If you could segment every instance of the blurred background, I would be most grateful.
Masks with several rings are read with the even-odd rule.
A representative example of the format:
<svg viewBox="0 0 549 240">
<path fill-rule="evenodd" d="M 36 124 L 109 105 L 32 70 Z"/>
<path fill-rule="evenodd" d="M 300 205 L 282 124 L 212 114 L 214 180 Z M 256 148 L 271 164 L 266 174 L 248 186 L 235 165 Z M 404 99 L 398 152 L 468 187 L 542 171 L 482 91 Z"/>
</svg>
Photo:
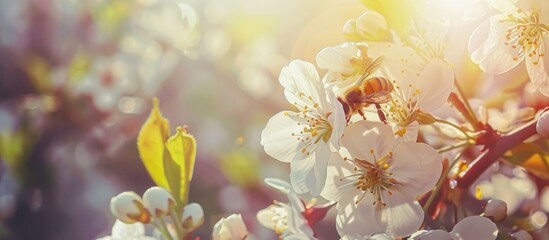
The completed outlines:
<svg viewBox="0 0 549 240">
<path fill-rule="evenodd" d="M 153 184 L 137 154 L 136 136 L 150 109 L 153 95 L 160 99 L 162 113 L 170 120 L 171 126 L 186 125 L 199 142 L 194 178 L 191 184 L 190 201 L 200 203 L 205 211 L 205 222 L 196 235 L 208 240 L 213 224 L 222 217 L 234 213 L 241 213 L 250 231 L 260 239 L 276 239 L 273 231 L 260 226 L 255 219 L 256 212 L 268 206 L 274 200 L 286 201 L 286 197 L 263 185 L 263 177 L 288 178 L 290 167 L 267 156 L 259 144 L 260 134 L 268 119 L 277 112 L 289 108 L 277 79 L 280 69 L 292 59 L 300 58 L 313 62 L 317 52 L 324 47 L 344 42 L 341 30 L 346 20 L 360 15 L 366 9 L 358 0 L 203 0 L 174 1 L 160 0 L 0 0 L 0 239 L 92 239 L 109 235 L 114 220 L 109 211 L 110 198 L 123 191 L 134 191 L 140 195 Z M 337 239 L 334 221 L 326 220 L 316 226 L 323 239 Z"/>
</svg>

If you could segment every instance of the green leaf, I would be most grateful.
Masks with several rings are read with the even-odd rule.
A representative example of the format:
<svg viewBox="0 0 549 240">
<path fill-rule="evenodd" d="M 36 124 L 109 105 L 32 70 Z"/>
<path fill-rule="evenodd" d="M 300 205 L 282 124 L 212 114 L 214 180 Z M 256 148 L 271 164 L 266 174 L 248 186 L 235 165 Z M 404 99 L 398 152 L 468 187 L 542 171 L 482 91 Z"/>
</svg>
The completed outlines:
<svg viewBox="0 0 549 240">
<path fill-rule="evenodd" d="M 549 179 L 549 154 L 536 144 L 530 143 L 521 143 L 515 147 L 505 153 L 503 157 L 507 160 L 513 164 L 520 166 L 526 169 L 530 172 L 542 178 Z"/>
<path fill-rule="evenodd" d="M 165 143 L 169 135 L 169 121 L 163 117 L 159 109 L 159 101 L 155 97 L 153 100 L 153 108 L 148 118 L 140 130 L 137 140 L 137 146 L 140 157 L 153 181 L 159 186 L 169 189 L 168 181 L 164 172 L 164 159 Z"/>
<path fill-rule="evenodd" d="M 196 142 L 193 136 L 189 134 L 185 128 L 178 127 L 175 135 L 169 138 L 166 143 L 166 147 L 171 157 L 169 160 L 165 159 L 166 164 L 165 169 L 166 173 L 172 193 L 179 201 L 182 207 L 186 205 L 188 196 L 189 186 L 193 173 L 196 154 Z"/>
</svg>

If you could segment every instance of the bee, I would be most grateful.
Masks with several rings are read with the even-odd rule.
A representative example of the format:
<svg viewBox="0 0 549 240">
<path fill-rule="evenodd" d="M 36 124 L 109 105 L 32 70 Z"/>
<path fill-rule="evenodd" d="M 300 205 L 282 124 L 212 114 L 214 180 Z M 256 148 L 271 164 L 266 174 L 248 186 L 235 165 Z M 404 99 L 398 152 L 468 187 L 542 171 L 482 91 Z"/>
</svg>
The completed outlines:
<svg viewBox="0 0 549 240">
<path fill-rule="evenodd" d="M 393 90 L 393 84 L 385 78 L 381 77 L 370 77 L 370 75 L 378 69 L 384 58 L 382 57 L 378 57 L 367 67 L 361 76 L 357 81 L 355 85 L 348 89 L 342 96 L 337 98 L 338 100 L 343 106 L 347 122 L 350 120 L 350 116 L 355 113 L 359 113 L 365 120 L 366 118 L 362 110 L 363 108 L 368 106 L 371 104 L 375 104 L 381 120 L 385 122 L 385 119 L 381 110 L 380 104 L 385 103 L 391 100 L 391 96 L 390 94 Z"/>
</svg>

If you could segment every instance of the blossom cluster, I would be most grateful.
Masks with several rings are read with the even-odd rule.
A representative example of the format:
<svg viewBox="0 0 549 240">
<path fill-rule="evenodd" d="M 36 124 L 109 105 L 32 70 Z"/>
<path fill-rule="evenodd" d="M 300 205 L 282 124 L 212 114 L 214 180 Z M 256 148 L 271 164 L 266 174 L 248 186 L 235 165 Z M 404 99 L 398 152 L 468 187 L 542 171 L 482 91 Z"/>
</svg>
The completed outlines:
<svg viewBox="0 0 549 240">
<path fill-rule="evenodd" d="M 309 193 L 337 203 L 336 228 L 343 239 L 363 239 L 383 236 L 388 238 L 437 239 L 496 239 L 498 229 L 492 221 L 482 217 L 469 217 L 458 223 L 450 234 L 441 230 L 417 232 L 424 223 L 424 216 L 429 216 L 435 189 L 443 186 L 447 179 L 466 174 L 466 169 L 474 167 L 465 162 L 455 175 L 449 175 L 452 166 L 461 161 L 461 155 L 469 146 L 483 146 L 484 150 L 495 148 L 493 144 L 506 130 L 495 129 L 486 121 L 480 121 L 475 110 L 471 108 L 456 78 L 455 65 L 447 56 L 449 49 L 448 32 L 453 26 L 448 16 L 429 18 L 425 16 L 430 10 L 431 2 L 418 1 L 416 8 L 405 9 L 412 14 L 403 17 L 406 28 L 398 28 L 390 11 L 396 11 L 400 8 L 396 3 L 384 13 L 377 12 L 376 5 L 381 3 L 373 0 L 372 7 L 356 19 L 351 19 L 345 24 L 343 33 L 347 41 L 341 45 L 325 48 L 316 55 L 316 64 L 296 59 L 281 70 L 279 81 L 293 110 L 279 112 L 270 119 L 262 132 L 261 141 L 266 153 L 278 160 L 290 164 L 291 170 L 289 177 L 293 191 L 299 194 Z M 487 73 L 496 74 L 506 73 L 524 60 L 530 81 L 543 94 L 549 97 L 549 81 L 547 65 L 544 61 L 549 22 L 544 18 L 544 1 L 536 2 L 538 8 L 530 6 L 518 6 L 512 1 L 485 1 L 497 14 L 490 16 L 485 12 L 474 18 L 487 18 L 470 36 L 468 48 L 471 60 Z M 457 110 L 466 121 L 461 125 L 440 113 L 451 107 Z M 543 137 L 546 133 L 540 129 L 549 124 L 541 120 L 537 123 L 539 132 Z M 471 235 L 458 232 L 476 225 Z M 443 138 L 462 140 L 456 144 L 445 142 Z M 472 182 L 466 183 L 452 180 L 468 188 Z M 277 230 L 285 240 L 287 235 Z M 320 75 L 317 66 L 324 73 Z"/>
</svg>

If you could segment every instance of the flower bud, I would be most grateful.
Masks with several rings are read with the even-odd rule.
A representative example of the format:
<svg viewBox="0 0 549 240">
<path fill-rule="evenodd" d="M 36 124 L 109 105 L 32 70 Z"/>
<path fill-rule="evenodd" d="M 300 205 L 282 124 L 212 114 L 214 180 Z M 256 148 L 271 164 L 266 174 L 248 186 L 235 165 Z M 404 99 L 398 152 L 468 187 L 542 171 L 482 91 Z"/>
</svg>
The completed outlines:
<svg viewBox="0 0 549 240">
<path fill-rule="evenodd" d="M 388 30 L 388 26 L 386 22 L 384 17 L 380 14 L 374 11 L 367 11 L 358 18 L 356 22 L 356 32 L 362 36 L 364 40 L 383 40 L 389 34 Z"/>
<path fill-rule="evenodd" d="M 204 213 L 202 208 L 200 204 L 196 203 L 191 203 L 184 207 L 182 217 L 182 221 L 185 229 L 191 231 L 201 226 L 204 221 Z"/>
<path fill-rule="evenodd" d="M 136 222 L 149 223 L 150 221 L 150 214 L 146 208 L 145 208 L 141 199 L 135 192 L 122 192 L 116 196 L 111 199 L 110 206 L 111 213 L 118 219 L 125 223 L 132 223 Z"/>
<path fill-rule="evenodd" d="M 520 230 L 512 234 L 515 238 L 517 240 L 533 240 L 533 237 L 527 232 L 523 230 Z"/>
<path fill-rule="evenodd" d="M 155 217 L 162 217 L 166 215 L 174 209 L 175 205 L 175 200 L 171 194 L 165 189 L 157 186 L 149 188 L 144 194 L 143 197 L 143 201 L 149 212 Z"/>
<path fill-rule="evenodd" d="M 539 135 L 546 139 L 549 139 L 549 111 L 545 111 L 539 118 L 536 125 L 536 129 Z"/>
<path fill-rule="evenodd" d="M 494 222 L 499 222 L 505 219 L 507 215 L 507 205 L 504 201 L 497 199 L 490 199 L 487 203 L 485 207 L 484 216 L 487 217 L 491 218 Z"/>
<path fill-rule="evenodd" d="M 361 36 L 357 33 L 356 24 L 356 19 L 349 19 L 344 25 L 343 30 L 344 38 L 348 41 L 359 41 L 361 40 Z"/>
<path fill-rule="evenodd" d="M 228 217 L 220 219 L 214 226 L 212 236 L 212 240 L 223 240 L 242 239 L 246 239 L 248 234 L 247 229 L 242 219 L 240 214 L 233 214 Z"/>
</svg>

